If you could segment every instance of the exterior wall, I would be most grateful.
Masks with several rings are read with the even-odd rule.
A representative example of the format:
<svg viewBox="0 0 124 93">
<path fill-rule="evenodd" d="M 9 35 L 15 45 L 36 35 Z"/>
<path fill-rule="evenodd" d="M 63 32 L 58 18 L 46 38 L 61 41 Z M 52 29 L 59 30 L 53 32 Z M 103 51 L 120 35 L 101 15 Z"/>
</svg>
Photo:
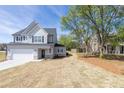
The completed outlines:
<svg viewBox="0 0 124 93">
<path fill-rule="evenodd" d="M 55 47 L 54 51 L 54 55 L 57 56 L 66 56 L 66 48 L 64 47 Z M 59 50 L 59 51 L 58 52 L 58 50 Z M 62 50 L 63 50 L 63 51 L 62 52 Z"/>
<path fill-rule="evenodd" d="M 26 39 L 21 41 L 16 41 L 16 37 L 18 36 L 13 36 L 13 42 L 22 43 L 27 43 L 40 44 L 47 44 L 49 42 L 48 39 L 48 33 L 46 32 L 42 29 L 38 30 L 40 31 L 34 32 L 35 33 L 31 36 L 26 36 Z M 35 36 L 42 36 L 40 37 L 44 36 L 44 42 L 32 42 L 32 37 Z M 49 35 L 53 35 L 53 42 L 54 44 L 57 43 L 57 34 L 56 33 L 53 33 Z M 21 37 L 20 35 L 19 37 Z M 22 37 L 23 37 L 23 36 L 22 35 Z M 42 38 L 41 37 L 41 39 L 42 39 Z"/>
<path fill-rule="evenodd" d="M 91 39 L 90 41 L 90 45 L 92 52 L 98 52 L 98 40 L 95 34 Z"/>
<path fill-rule="evenodd" d="M 104 52 L 105 54 L 124 54 L 124 50 L 123 51 L 121 50 L 121 46 L 124 46 L 124 45 L 119 45 L 115 47 L 113 49 L 112 46 L 109 44 L 109 45 L 106 45 L 106 48 Z M 122 53 L 121 53 L 122 52 Z"/>
<path fill-rule="evenodd" d="M 41 40 L 42 40 L 42 36 L 44 36 L 44 42 L 32 42 L 36 44 L 36 43 L 41 44 L 47 44 L 47 33 L 41 29 L 32 36 L 41 36 Z"/>
<path fill-rule="evenodd" d="M 53 58 L 54 56 L 54 50 L 55 49 L 51 48 L 49 49 L 46 49 L 45 52 L 45 58 Z M 50 50 L 51 49 L 51 53 Z"/>
<path fill-rule="evenodd" d="M 34 51 L 33 56 L 34 54 L 34 59 L 38 59 L 38 49 L 44 49 L 45 51 L 46 56 L 44 57 L 51 58 L 53 57 L 53 49 L 51 49 L 51 53 L 49 53 L 46 51 L 52 47 L 50 46 L 54 46 L 55 45 L 50 45 L 46 44 L 48 45 L 7 45 L 7 59 L 12 59 L 13 51 L 16 49 L 33 49 Z"/>
<path fill-rule="evenodd" d="M 26 36 L 26 40 L 20 41 L 16 41 L 16 37 L 17 36 L 12 37 L 15 38 L 14 41 L 18 43 L 32 43 L 32 36 Z"/>
<path fill-rule="evenodd" d="M 47 37 L 48 42 L 47 40 L 48 43 L 51 42 L 51 39 L 49 39 L 49 35 L 53 35 L 53 42 L 54 44 L 57 43 L 57 34 L 55 33 L 51 34 L 50 33 Z"/>
<path fill-rule="evenodd" d="M 115 47 L 115 48 L 110 45 L 112 44 L 107 44 L 105 45 L 104 54 L 121 54 L 121 49 L 120 48 L 121 44 Z M 95 34 L 91 39 L 90 42 L 90 44 L 92 52 L 99 52 L 98 47 L 98 40 Z M 123 44 L 122 46 L 124 46 Z M 124 52 L 123 53 L 124 55 Z"/>
<path fill-rule="evenodd" d="M 103 50 L 104 54 L 124 54 L 124 47 L 122 50 L 121 47 L 124 46 L 124 43 L 120 43 L 122 44 L 115 46 L 117 47 L 112 47 L 112 45 L 108 43 L 106 43 L 104 47 L 106 48 Z M 95 51 L 95 53 L 99 52 L 98 47 L 99 47 L 98 44 L 98 40 L 95 34 L 92 38 L 91 36 L 90 45 L 91 50 L 94 54 Z"/>
<path fill-rule="evenodd" d="M 120 54 L 120 47 L 118 46 L 116 46 L 115 54 Z"/>
<path fill-rule="evenodd" d="M 30 36 L 26 36 L 26 39 L 21 41 L 16 41 L 16 37 L 18 37 L 16 36 L 13 37 L 13 42 L 22 43 L 32 43 L 43 44 L 47 44 L 47 33 L 41 29 L 35 33 L 33 34 L 35 35 Z M 32 37 L 35 36 L 42 36 L 40 37 L 44 36 L 44 42 L 32 42 Z M 17 36 L 19 37 L 21 37 L 21 36 Z M 24 36 L 22 36 L 22 37 L 23 37 Z M 41 39 L 42 39 L 42 38 L 41 37 Z"/>
<path fill-rule="evenodd" d="M 54 38 L 53 39 L 54 43 L 57 43 L 57 33 L 54 33 Z"/>
</svg>

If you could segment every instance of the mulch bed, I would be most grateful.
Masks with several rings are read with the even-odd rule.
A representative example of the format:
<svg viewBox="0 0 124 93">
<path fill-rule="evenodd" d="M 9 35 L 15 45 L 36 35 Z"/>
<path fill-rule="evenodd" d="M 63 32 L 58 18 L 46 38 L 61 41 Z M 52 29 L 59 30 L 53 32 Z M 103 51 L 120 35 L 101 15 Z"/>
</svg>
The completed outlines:
<svg viewBox="0 0 124 93">
<path fill-rule="evenodd" d="M 80 59 L 92 64 L 103 68 L 108 71 L 110 71 L 117 74 L 124 75 L 124 61 L 123 64 L 116 64 L 115 62 L 121 62 L 122 63 L 122 61 L 114 60 L 101 59 L 96 57 L 90 57 L 86 58 L 84 57 L 80 57 Z"/>
</svg>

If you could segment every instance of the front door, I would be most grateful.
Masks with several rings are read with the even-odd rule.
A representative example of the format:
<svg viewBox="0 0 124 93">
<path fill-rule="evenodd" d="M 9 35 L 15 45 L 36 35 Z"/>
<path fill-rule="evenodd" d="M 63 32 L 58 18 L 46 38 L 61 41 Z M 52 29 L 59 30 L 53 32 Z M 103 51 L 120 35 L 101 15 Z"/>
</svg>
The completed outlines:
<svg viewBox="0 0 124 93">
<path fill-rule="evenodd" d="M 41 57 L 44 58 L 45 58 L 45 50 L 41 50 Z"/>
</svg>

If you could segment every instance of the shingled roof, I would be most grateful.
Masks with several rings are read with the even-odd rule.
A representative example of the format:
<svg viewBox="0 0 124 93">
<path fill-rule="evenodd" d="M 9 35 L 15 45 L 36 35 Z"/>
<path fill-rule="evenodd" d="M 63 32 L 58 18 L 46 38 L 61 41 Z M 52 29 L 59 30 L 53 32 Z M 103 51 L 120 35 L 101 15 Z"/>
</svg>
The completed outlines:
<svg viewBox="0 0 124 93">
<path fill-rule="evenodd" d="M 49 34 L 57 33 L 56 32 L 56 28 L 43 28 L 39 25 L 40 24 L 35 21 L 32 22 L 32 23 L 25 28 L 11 35 L 14 35 L 12 36 L 17 35 L 32 35 L 32 34 L 40 29 L 42 29 L 48 33 Z"/>
</svg>

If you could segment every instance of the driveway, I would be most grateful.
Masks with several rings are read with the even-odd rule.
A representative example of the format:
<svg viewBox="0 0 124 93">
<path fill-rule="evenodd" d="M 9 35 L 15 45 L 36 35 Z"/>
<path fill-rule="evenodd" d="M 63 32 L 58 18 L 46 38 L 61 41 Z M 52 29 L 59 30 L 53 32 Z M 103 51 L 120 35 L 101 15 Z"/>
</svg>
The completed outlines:
<svg viewBox="0 0 124 93">
<path fill-rule="evenodd" d="M 72 56 L 60 59 L 56 59 L 44 60 L 41 62 L 32 62 L 16 67 L 7 70 L 1 71 L 0 72 L 0 87 L 16 87 L 20 88 L 21 87 L 25 88 L 29 87 L 32 88 L 36 87 L 43 88 L 43 87 L 48 88 L 50 87 L 55 88 L 59 87 L 60 88 L 70 88 L 75 87 L 73 88 L 95 87 L 124 87 L 124 76 L 120 75 L 117 75 L 110 72 L 101 68 L 97 67 L 94 65 L 87 63 L 82 60 L 78 60 L 75 55 Z"/>
<path fill-rule="evenodd" d="M 0 70 L 4 70 L 7 69 L 21 65 L 27 63 L 31 61 L 32 60 L 6 60 L 8 61 L 1 62 L 0 65 Z"/>
</svg>

